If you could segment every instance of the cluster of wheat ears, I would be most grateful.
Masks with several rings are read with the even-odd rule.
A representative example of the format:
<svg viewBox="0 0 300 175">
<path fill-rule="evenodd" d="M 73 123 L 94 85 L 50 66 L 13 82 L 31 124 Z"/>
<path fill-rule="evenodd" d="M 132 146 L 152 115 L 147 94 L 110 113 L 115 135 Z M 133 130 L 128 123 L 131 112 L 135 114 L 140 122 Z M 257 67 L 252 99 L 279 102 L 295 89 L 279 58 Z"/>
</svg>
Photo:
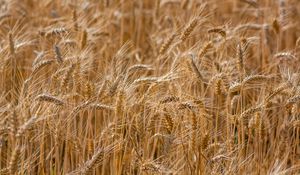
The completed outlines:
<svg viewBox="0 0 300 175">
<path fill-rule="evenodd" d="M 240 174 L 300 174 L 300 12 L 300 0 L 0 0 L 0 174 L 44 174 L 48 175 L 69 174 L 109 174 L 113 175 L 150 174 L 223 174 L 227 175 Z"/>
</svg>

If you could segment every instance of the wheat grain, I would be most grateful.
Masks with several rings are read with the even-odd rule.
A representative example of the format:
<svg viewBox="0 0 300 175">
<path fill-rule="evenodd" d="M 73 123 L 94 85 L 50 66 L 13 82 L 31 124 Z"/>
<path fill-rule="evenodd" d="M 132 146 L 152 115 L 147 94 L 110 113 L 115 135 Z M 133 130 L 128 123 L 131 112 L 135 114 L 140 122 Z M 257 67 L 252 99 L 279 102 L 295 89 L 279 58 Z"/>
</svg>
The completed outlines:
<svg viewBox="0 0 300 175">
<path fill-rule="evenodd" d="M 57 105 L 64 105 L 64 102 L 60 99 L 54 96 L 47 94 L 41 94 L 37 96 L 36 99 L 36 100 L 40 101 L 44 101 L 53 103 Z"/>
</svg>

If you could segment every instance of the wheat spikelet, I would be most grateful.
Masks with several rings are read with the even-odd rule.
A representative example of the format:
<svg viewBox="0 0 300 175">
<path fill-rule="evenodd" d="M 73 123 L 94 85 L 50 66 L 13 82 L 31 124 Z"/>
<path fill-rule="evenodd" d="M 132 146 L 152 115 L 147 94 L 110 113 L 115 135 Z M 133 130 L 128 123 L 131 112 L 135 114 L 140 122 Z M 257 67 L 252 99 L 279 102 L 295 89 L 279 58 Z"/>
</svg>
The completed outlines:
<svg viewBox="0 0 300 175">
<path fill-rule="evenodd" d="M 200 71 L 197 66 L 193 57 L 192 56 L 189 62 L 192 69 L 196 75 L 199 80 L 200 80 L 200 82 L 204 83 L 205 81 Z"/>
<path fill-rule="evenodd" d="M 240 95 L 236 95 L 231 99 L 230 104 L 231 113 L 234 114 L 234 111 L 235 113 L 238 106 L 240 99 Z"/>
<path fill-rule="evenodd" d="M 217 71 L 220 72 L 222 71 L 222 67 L 221 66 L 218 62 L 214 62 L 214 66 Z"/>
<path fill-rule="evenodd" d="M 93 91 L 95 91 L 95 87 L 93 83 L 89 81 L 87 81 L 85 85 L 84 93 L 84 97 L 87 99 L 93 98 L 91 97 L 93 96 L 95 92 Z"/>
<path fill-rule="evenodd" d="M 181 34 L 180 36 L 180 40 L 183 42 L 188 38 L 197 25 L 198 23 L 198 19 L 196 18 L 192 19 L 191 21 Z"/>
<path fill-rule="evenodd" d="M 17 172 L 18 168 L 18 160 L 20 155 L 21 149 L 21 148 L 18 144 L 14 149 L 12 155 L 10 159 L 9 166 L 9 174 L 15 174 Z"/>
<path fill-rule="evenodd" d="M 12 136 L 15 137 L 17 132 L 18 124 L 18 120 L 16 108 L 15 110 L 14 108 L 9 118 L 9 126 L 8 130 L 9 129 Z"/>
<path fill-rule="evenodd" d="M 71 39 L 63 39 L 65 40 L 61 40 L 59 44 L 67 47 L 71 47 L 74 48 L 78 46 L 78 42 L 74 39 L 75 40 Z"/>
<path fill-rule="evenodd" d="M 118 117 L 122 117 L 124 113 L 124 111 L 125 105 L 124 107 L 125 99 L 125 93 L 123 90 L 119 92 L 117 101 L 116 102 L 116 110 L 115 115 Z"/>
<path fill-rule="evenodd" d="M 160 13 L 160 8 L 161 0 L 156 0 L 155 5 L 155 17 L 158 18 Z"/>
<path fill-rule="evenodd" d="M 199 52 L 198 54 L 198 58 L 202 58 L 208 51 L 209 49 L 213 47 L 213 44 L 210 42 L 208 42 L 208 44 L 207 42 Z"/>
<path fill-rule="evenodd" d="M 226 160 L 230 160 L 230 158 L 224 155 L 216 155 L 218 156 L 214 156 L 213 159 L 212 157 L 210 161 L 213 163 L 216 163 L 220 161 Z"/>
<path fill-rule="evenodd" d="M 230 104 L 232 105 L 230 106 L 236 106 L 237 105 L 239 100 L 240 100 L 240 95 L 235 95 L 231 100 Z"/>
<path fill-rule="evenodd" d="M 62 27 L 58 28 L 51 28 L 50 30 L 42 31 L 39 33 L 43 36 L 47 36 L 45 37 L 54 36 L 58 36 L 68 33 L 68 30 L 66 28 Z"/>
<path fill-rule="evenodd" d="M 217 95 L 221 95 L 222 91 L 222 86 L 221 88 L 222 84 L 222 79 L 218 79 L 216 82 L 215 87 L 215 91 Z"/>
<path fill-rule="evenodd" d="M 203 100 L 199 99 L 195 99 L 194 98 L 193 103 L 195 103 L 199 109 L 205 109 L 205 102 Z"/>
<path fill-rule="evenodd" d="M 164 42 L 166 43 L 163 43 L 159 50 L 159 54 L 161 55 L 165 53 L 169 48 L 171 44 L 172 44 L 174 40 L 177 35 L 178 34 L 174 33 Z"/>
<path fill-rule="evenodd" d="M 209 143 L 209 133 L 207 132 L 202 136 L 201 143 L 201 149 L 204 150 L 208 147 Z"/>
<path fill-rule="evenodd" d="M 148 124 L 148 131 L 152 132 L 150 133 L 155 133 L 156 125 L 157 127 L 156 123 L 160 116 L 161 115 L 157 112 L 154 112 L 153 116 L 152 114 L 150 120 Z"/>
<path fill-rule="evenodd" d="M 0 22 L 10 17 L 11 17 L 11 15 L 6 13 L 2 14 L 0 16 Z"/>
<path fill-rule="evenodd" d="M 244 71 L 244 57 L 245 53 L 242 45 L 241 44 L 241 43 L 237 45 L 237 54 L 238 62 L 238 66 L 240 73 L 243 73 Z"/>
<path fill-rule="evenodd" d="M 268 80 L 270 78 L 264 75 L 250 75 L 252 76 L 248 76 L 243 79 L 242 84 L 244 85 L 251 82 L 263 82 Z"/>
<path fill-rule="evenodd" d="M 9 46 L 10 55 L 14 55 L 15 53 L 15 45 L 13 39 L 12 33 L 11 32 L 8 34 Z"/>
<path fill-rule="evenodd" d="M 86 30 L 83 30 L 82 34 L 81 35 L 80 44 L 81 42 L 80 48 L 83 49 L 84 49 L 87 43 L 87 36 L 88 34 Z"/>
<path fill-rule="evenodd" d="M 93 101 L 87 101 L 85 102 L 84 102 L 78 105 L 71 111 L 70 116 L 75 116 L 79 111 L 84 109 L 89 106 L 92 102 Z"/>
<path fill-rule="evenodd" d="M 46 36 L 49 35 L 58 35 L 63 34 L 68 32 L 69 31 L 65 28 L 61 27 L 59 28 L 54 28 L 47 32 L 46 35 Z"/>
<path fill-rule="evenodd" d="M 48 65 L 52 65 L 50 64 L 54 63 L 55 60 L 51 59 L 52 60 L 47 60 L 41 61 L 34 66 L 33 69 L 32 74 L 34 75 L 35 74 L 43 68 L 47 66 Z"/>
<path fill-rule="evenodd" d="M 172 118 L 170 114 L 166 112 L 166 109 L 164 109 L 165 113 L 164 111 L 164 124 L 167 130 L 168 134 L 171 134 L 173 130 L 174 124 L 173 118 Z"/>
<path fill-rule="evenodd" d="M 56 82 L 58 82 L 60 76 L 64 73 L 65 69 L 61 69 L 57 70 L 53 75 L 52 73 L 51 80 L 51 81 Z"/>
<path fill-rule="evenodd" d="M 172 174 L 176 171 L 170 170 L 170 169 L 165 167 L 162 165 L 161 164 L 163 163 L 157 163 L 151 160 L 142 160 L 139 166 L 140 166 L 140 171 L 145 173 L 158 174 Z"/>
<path fill-rule="evenodd" d="M 115 57 L 117 60 L 121 59 L 126 56 L 129 51 L 133 46 L 133 45 L 132 41 L 128 40 L 127 42 L 126 40 L 126 43 L 122 45 L 122 46 L 117 52 L 115 55 Z"/>
<path fill-rule="evenodd" d="M 287 102 L 288 104 L 292 104 L 296 103 L 300 101 L 300 95 L 295 95 L 297 96 L 294 96 L 288 99 Z"/>
<path fill-rule="evenodd" d="M 78 22 L 77 15 L 77 11 L 75 8 L 72 12 L 72 17 L 74 29 L 76 31 L 78 31 L 78 23 L 77 20 Z"/>
<path fill-rule="evenodd" d="M 295 120 L 293 123 L 293 127 L 296 128 L 300 128 L 300 120 Z"/>
<path fill-rule="evenodd" d="M 113 82 L 111 86 L 110 85 L 109 94 L 111 96 L 113 96 L 116 92 L 123 77 L 122 76 L 118 76 L 120 77 L 116 77 L 118 78 L 114 81 L 116 82 Z M 134 82 L 135 84 L 135 81 Z"/>
<path fill-rule="evenodd" d="M 53 103 L 60 106 L 64 105 L 64 102 L 60 99 L 54 96 L 47 94 L 41 94 L 37 96 L 35 100 L 40 101 L 44 101 L 48 102 Z"/>
<path fill-rule="evenodd" d="M 275 58 L 285 58 L 295 60 L 296 58 L 294 55 L 288 52 L 281 52 L 274 55 Z"/>
<path fill-rule="evenodd" d="M 215 33 L 219 34 L 223 37 L 226 38 L 226 31 L 224 29 L 220 28 L 211 28 L 213 29 L 209 29 L 208 32 L 209 33 Z"/>
<path fill-rule="evenodd" d="M 37 63 L 41 61 L 41 60 L 45 55 L 45 53 L 43 52 L 35 52 L 36 54 L 36 56 L 33 62 L 32 63 L 32 67 L 34 67 Z"/>
<path fill-rule="evenodd" d="M 274 19 L 272 23 L 272 26 L 274 30 L 276 33 L 277 34 L 279 34 L 280 30 L 280 25 L 277 19 Z"/>
<path fill-rule="evenodd" d="M 188 4 L 189 4 L 189 0 L 185 0 L 181 1 L 181 5 L 180 3 L 182 9 L 186 9 Z"/>
<path fill-rule="evenodd" d="M 256 113 L 255 118 L 256 127 L 255 125 L 256 128 L 255 129 L 257 133 L 258 133 L 261 137 L 263 133 L 263 129 L 265 129 L 265 122 L 264 122 L 262 117 L 261 114 L 262 113 Z"/>
<path fill-rule="evenodd" d="M 222 144 L 220 143 L 214 142 L 216 143 L 212 143 L 208 145 L 205 151 L 206 152 L 209 154 L 210 154 L 214 151 L 212 150 L 219 150 L 222 146 Z"/>
<path fill-rule="evenodd" d="M 62 78 L 61 84 L 61 88 L 63 88 L 67 87 L 67 86 L 74 71 L 76 67 L 76 64 L 71 64 L 73 65 L 69 66 L 67 70 L 66 71 L 66 72 Z M 60 74 L 56 74 L 57 76 Z"/>
<path fill-rule="evenodd" d="M 26 131 L 30 129 L 37 120 L 39 118 L 36 116 L 34 116 L 29 119 L 21 126 L 19 128 L 16 135 L 18 137 L 22 137 L 22 136 Z"/>
<path fill-rule="evenodd" d="M 77 92 L 80 92 L 81 89 L 79 83 L 80 85 L 81 75 L 81 65 L 79 60 L 77 60 L 76 64 L 75 62 L 75 67 L 73 71 L 72 69 L 73 75 L 72 73 L 73 83 L 75 87 L 75 91 Z"/>
<path fill-rule="evenodd" d="M 170 103 L 171 102 L 175 102 L 179 101 L 179 97 L 173 96 L 168 96 L 166 97 L 161 100 L 160 101 L 161 104 Z"/>
<path fill-rule="evenodd" d="M 254 116 L 253 115 L 249 121 L 248 128 L 251 129 L 256 129 L 258 131 L 261 125 L 261 116 L 259 112 L 256 112 Z"/>
<path fill-rule="evenodd" d="M 137 64 L 135 65 L 134 65 L 128 68 L 128 73 L 131 72 L 133 72 L 137 70 L 141 70 L 144 69 L 148 70 L 152 70 L 151 66 L 144 64 Z"/>
<path fill-rule="evenodd" d="M 198 127 L 198 122 L 197 117 L 194 111 L 191 111 L 192 115 L 192 128 L 193 132 L 192 141 L 192 148 L 194 149 L 198 149 L 196 148 L 196 144 L 197 140 L 196 142 Z"/>
<path fill-rule="evenodd" d="M 105 90 L 107 82 L 106 79 L 99 88 L 97 93 L 97 97 L 101 98 L 102 97 L 103 97 Z"/>
<path fill-rule="evenodd" d="M 192 110 L 196 108 L 196 106 L 195 106 L 189 102 L 182 102 L 178 105 L 178 109 L 181 109 L 179 110 L 183 109 L 187 109 Z"/>
<path fill-rule="evenodd" d="M 240 91 L 242 86 L 242 84 L 237 82 L 236 82 L 232 84 L 231 84 L 229 88 L 229 92 L 233 93 L 234 92 Z"/>
<path fill-rule="evenodd" d="M 32 79 L 30 78 L 28 79 L 26 79 L 23 84 L 23 86 L 21 92 L 24 96 L 27 96 L 29 87 L 30 84 Z"/>
<path fill-rule="evenodd" d="M 57 59 L 58 63 L 62 63 L 63 61 L 62 55 L 60 51 L 60 48 L 56 45 L 55 44 L 54 49 L 56 55 L 55 58 Z"/>
<path fill-rule="evenodd" d="M 100 104 L 96 103 L 98 104 L 90 104 L 89 106 L 98 110 L 104 110 L 102 109 L 113 111 L 114 109 L 114 107 L 107 105 L 103 104 Z"/>
<path fill-rule="evenodd" d="M 259 105 L 261 106 L 252 107 L 246 110 L 241 114 L 241 118 L 239 119 L 242 119 L 249 115 L 257 112 L 262 110 L 263 108 L 263 106 Z"/>
<path fill-rule="evenodd" d="M 286 103 L 285 107 L 287 112 L 291 111 L 292 114 L 295 114 L 295 112 L 297 105 L 294 104 L 297 103 L 300 101 L 300 97 L 299 95 L 295 95 L 295 96 L 289 98 Z"/>
<path fill-rule="evenodd" d="M 93 154 L 92 158 L 85 162 L 82 168 L 80 168 L 80 174 L 85 175 L 91 173 L 95 167 L 103 162 L 104 158 L 105 155 L 109 155 L 113 152 L 117 151 L 118 147 L 116 147 L 122 143 L 120 142 L 116 142 L 111 145 L 104 147 L 106 148 L 99 147 L 101 148 L 97 148 L 96 152 Z"/>
<path fill-rule="evenodd" d="M 135 73 L 135 72 L 140 70 L 153 71 L 153 68 L 151 66 L 143 64 L 135 64 L 137 65 L 130 66 L 127 71 L 126 73 L 126 77 L 124 81 L 126 82 L 133 73 Z"/>
<path fill-rule="evenodd" d="M 241 1 L 250 5 L 255 8 L 258 8 L 259 6 L 258 2 L 255 0 L 241 0 Z"/>
<path fill-rule="evenodd" d="M 270 95 L 268 95 L 265 99 L 266 104 L 268 102 L 274 97 L 279 94 L 279 93 L 287 88 L 288 88 L 288 84 L 286 83 L 284 83 L 282 84 L 271 92 Z"/>
<path fill-rule="evenodd" d="M 157 82 L 158 80 L 158 78 L 156 77 L 144 77 L 146 78 L 141 78 L 134 80 L 133 84 L 141 84 L 146 83 Z"/>
<path fill-rule="evenodd" d="M 235 28 L 235 32 L 237 32 L 241 30 L 259 30 L 263 29 L 264 26 L 260 24 L 256 24 L 250 23 L 249 24 L 245 24 L 239 25 Z"/>
</svg>

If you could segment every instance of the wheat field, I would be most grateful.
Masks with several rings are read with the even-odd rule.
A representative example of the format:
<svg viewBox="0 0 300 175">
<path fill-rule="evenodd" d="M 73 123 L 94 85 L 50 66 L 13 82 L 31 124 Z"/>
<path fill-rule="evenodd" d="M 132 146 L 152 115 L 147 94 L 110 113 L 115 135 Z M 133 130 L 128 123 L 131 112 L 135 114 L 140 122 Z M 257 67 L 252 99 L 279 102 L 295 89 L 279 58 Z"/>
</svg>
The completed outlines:
<svg viewBox="0 0 300 175">
<path fill-rule="evenodd" d="M 300 174 L 300 0 L 0 0 L 0 174 L 41 175 L 81 174 L 96 175 L 233 175 L 237 174 L 264 175 L 281 175 Z"/>
</svg>

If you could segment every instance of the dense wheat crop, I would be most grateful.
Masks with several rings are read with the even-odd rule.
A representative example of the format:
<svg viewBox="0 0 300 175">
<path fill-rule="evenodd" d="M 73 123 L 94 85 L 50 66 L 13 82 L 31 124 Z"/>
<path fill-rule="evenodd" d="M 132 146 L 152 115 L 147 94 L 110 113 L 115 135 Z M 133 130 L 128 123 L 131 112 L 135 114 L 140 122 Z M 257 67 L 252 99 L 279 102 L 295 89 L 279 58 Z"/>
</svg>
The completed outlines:
<svg viewBox="0 0 300 175">
<path fill-rule="evenodd" d="M 300 173 L 300 0 L 0 0 L 0 174 L 49 175 L 71 174 L 112 175 L 188 174 L 193 175 L 223 174 L 227 175 L 244 174 L 271 175 Z"/>
</svg>

